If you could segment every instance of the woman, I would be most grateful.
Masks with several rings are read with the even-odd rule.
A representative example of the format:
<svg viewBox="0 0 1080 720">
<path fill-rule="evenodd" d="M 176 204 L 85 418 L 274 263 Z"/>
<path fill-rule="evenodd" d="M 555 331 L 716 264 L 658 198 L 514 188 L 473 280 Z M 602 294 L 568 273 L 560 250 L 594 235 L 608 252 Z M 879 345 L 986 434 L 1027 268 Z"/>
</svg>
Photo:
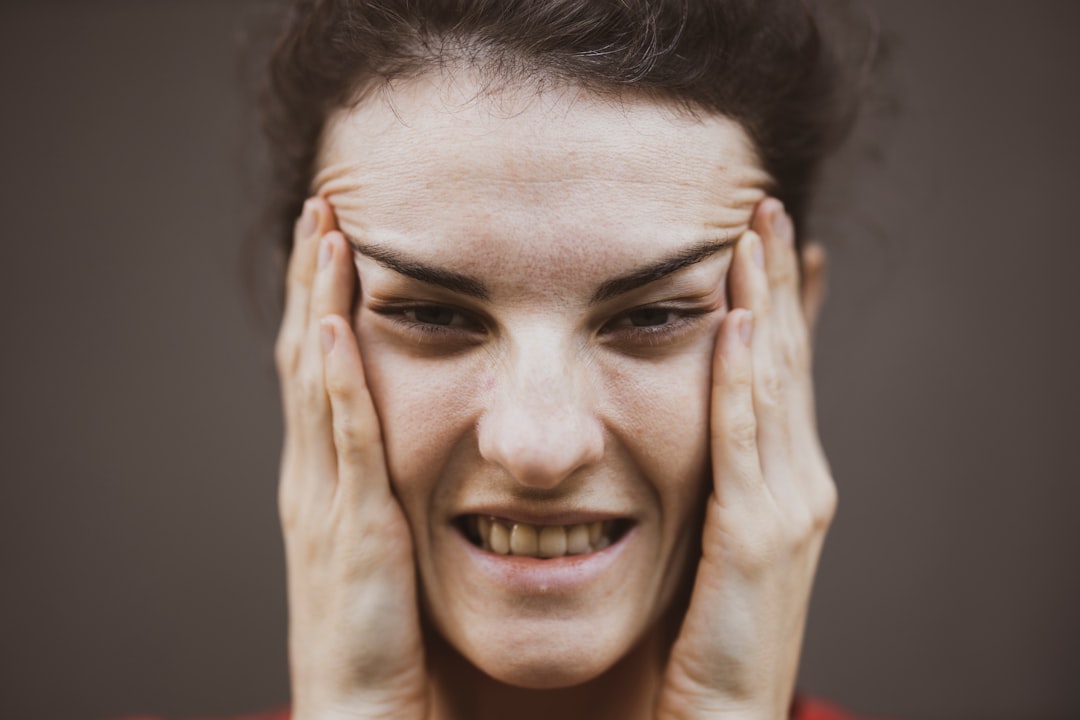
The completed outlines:
<svg viewBox="0 0 1080 720">
<path fill-rule="evenodd" d="M 810 372 L 810 340 L 823 289 L 821 250 L 798 243 L 818 166 L 851 119 L 843 78 L 819 31 L 820 13 L 795 0 L 591 1 L 313 0 L 296 3 L 273 55 L 267 115 L 289 260 L 286 307 L 276 350 L 287 425 L 279 496 L 287 556 L 293 718 L 736 718 L 833 717 L 825 707 L 793 698 L 802 634 L 817 560 L 837 497 L 816 432 Z"/>
</svg>

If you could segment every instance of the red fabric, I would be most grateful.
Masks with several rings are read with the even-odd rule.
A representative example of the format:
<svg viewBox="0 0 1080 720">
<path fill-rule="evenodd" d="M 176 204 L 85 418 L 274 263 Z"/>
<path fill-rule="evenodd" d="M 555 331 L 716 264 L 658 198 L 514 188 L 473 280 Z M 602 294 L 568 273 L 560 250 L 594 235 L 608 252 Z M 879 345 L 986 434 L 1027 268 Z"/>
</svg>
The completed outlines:
<svg viewBox="0 0 1080 720">
<path fill-rule="evenodd" d="M 859 720 L 854 716 L 849 714 L 834 705 L 822 700 L 804 696 L 800 696 L 795 703 L 792 711 L 791 720 Z M 285 707 L 266 712 L 226 718 L 194 718 L 191 720 L 291 720 L 289 707 Z M 164 719 L 151 716 L 132 716 L 116 720 L 162 720 Z"/>
<path fill-rule="evenodd" d="M 792 720 L 858 720 L 854 717 L 834 705 L 818 699 L 804 696 L 800 696 L 793 707 Z"/>
</svg>

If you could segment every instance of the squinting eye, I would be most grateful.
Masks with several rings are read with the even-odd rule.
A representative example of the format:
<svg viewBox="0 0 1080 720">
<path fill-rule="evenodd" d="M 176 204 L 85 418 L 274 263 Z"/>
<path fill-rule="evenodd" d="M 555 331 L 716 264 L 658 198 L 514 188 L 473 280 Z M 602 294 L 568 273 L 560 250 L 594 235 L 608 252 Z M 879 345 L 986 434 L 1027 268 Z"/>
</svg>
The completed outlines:
<svg viewBox="0 0 1080 720">
<path fill-rule="evenodd" d="M 641 308 L 627 313 L 624 317 L 630 326 L 635 327 L 654 327 L 663 325 L 669 322 L 673 314 L 669 309 L 663 308 Z"/>
<path fill-rule="evenodd" d="M 450 326 L 454 324 L 455 316 L 459 315 L 458 312 L 450 308 L 438 306 L 417 306 L 403 311 L 403 315 L 412 321 L 423 324 L 442 326 Z M 462 324 L 459 317 L 458 324 Z"/>
<path fill-rule="evenodd" d="M 369 307 L 375 314 L 383 316 L 399 336 L 424 344 L 454 349 L 461 349 L 482 341 L 488 333 L 484 318 L 471 311 L 452 306 L 436 304 L 386 303 L 373 302 Z"/>
<path fill-rule="evenodd" d="M 627 310 L 614 318 L 603 328 L 602 333 L 614 342 L 657 347 L 668 342 L 675 342 L 687 332 L 696 327 L 699 320 L 710 312 L 710 308 L 654 305 Z"/>
</svg>

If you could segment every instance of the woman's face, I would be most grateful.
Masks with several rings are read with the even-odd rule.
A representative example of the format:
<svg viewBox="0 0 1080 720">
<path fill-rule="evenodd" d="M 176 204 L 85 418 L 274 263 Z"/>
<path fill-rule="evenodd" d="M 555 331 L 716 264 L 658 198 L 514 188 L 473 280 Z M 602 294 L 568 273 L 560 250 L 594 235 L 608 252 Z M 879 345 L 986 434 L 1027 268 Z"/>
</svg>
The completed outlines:
<svg viewBox="0 0 1080 720">
<path fill-rule="evenodd" d="M 716 331 L 727 309 L 726 278 L 733 242 L 747 227 L 766 180 L 743 129 L 722 117 L 692 118 L 654 100 L 625 96 L 619 101 L 566 87 L 538 94 L 533 86 L 489 91 L 471 71 L 404 82 L 331 119 L 319 159 L 318 189 L 334 206 L 340 228 L 355 245 L 361 292 L 354 320 L 369 382 L 380 416 L 392 482 L 411 526 L 425 612 L 448 642 L 485 673 L 507 683 L 533 687 L 567 686 L 591 679 L 624 657 L 658 622 L 694 565 L 700 509 L 710 483 L 708 433 L 710 366 Z"/>
</svg>

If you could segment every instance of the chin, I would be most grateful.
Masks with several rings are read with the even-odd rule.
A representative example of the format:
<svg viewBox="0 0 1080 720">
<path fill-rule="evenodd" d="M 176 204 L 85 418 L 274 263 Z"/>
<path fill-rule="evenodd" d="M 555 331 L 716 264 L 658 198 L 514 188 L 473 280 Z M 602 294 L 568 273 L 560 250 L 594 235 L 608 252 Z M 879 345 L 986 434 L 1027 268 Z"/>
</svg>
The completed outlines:
<svg viewBox="0 0 1080 720">
<path fill-rule="evenodd" d="M 539 690 L 566 688 L 587 684 L 621 664 L 661 622 L 671 608 L 679 578 L 655 569 L 672 567 L 673 562 L 656 559 L 657 538 L 649 525 L 637 525 L 613 534 L 611 543 L 603 543 L 600 549 L 574 556 L 546 559 L 494 554 L 456 532 L 437 544 L 440 555 L 421 563 L 423 612 L 431 628 L 459 660 L 504 685 Z M 685 565 L 685 548 L 678 547 L 676 566 Z"/>
<path fill-rule="evenodd" d="M 472 665 L 495 680 L 508 685 L 531 689 L 550 689 L 565 688 L 584 684 L 607 672 L 623 658 L 630 649 L 630 643 L 616 642 L 603 631 L 599 633 L 595 629 L 565 628 L 537 628 L 534 620 L 527 632 L 515 632 L 512 626 L 479 633 L 476 639 L 464 638 L 452 643 Z"/>
</svg>

